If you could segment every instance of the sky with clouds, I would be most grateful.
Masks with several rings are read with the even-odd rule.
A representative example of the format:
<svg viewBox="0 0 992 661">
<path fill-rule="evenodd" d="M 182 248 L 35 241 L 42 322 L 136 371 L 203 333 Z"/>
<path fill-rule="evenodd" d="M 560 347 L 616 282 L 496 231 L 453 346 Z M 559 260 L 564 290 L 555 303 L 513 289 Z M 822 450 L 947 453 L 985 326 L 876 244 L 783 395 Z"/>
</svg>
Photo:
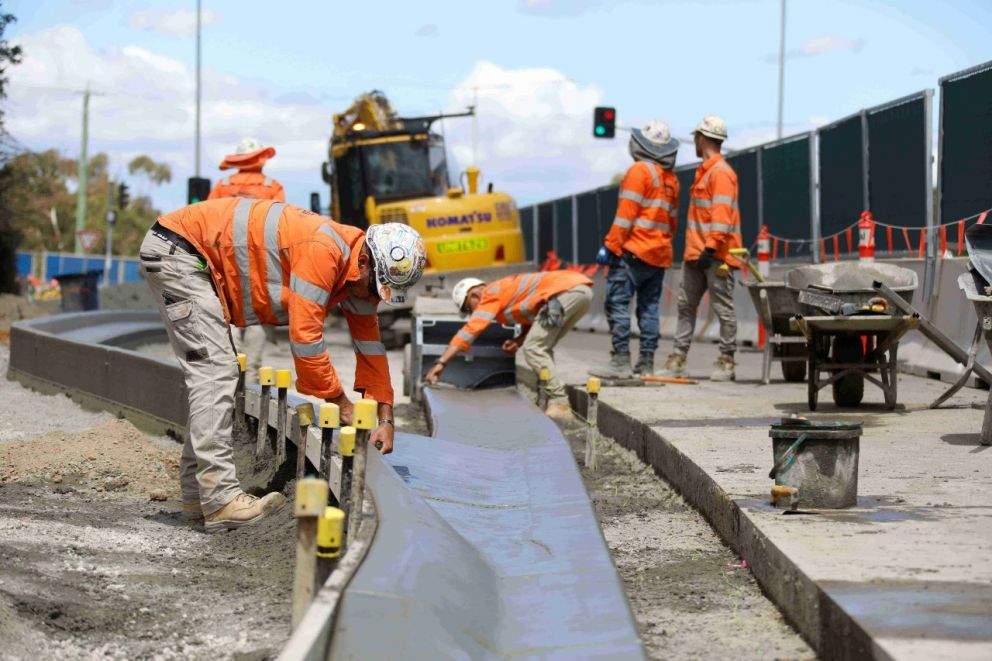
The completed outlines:
<svg viewBox="0 0 992 661">
<path fill-rule="evenodd" d="M 684 138 L 703 114 L 719 114 L 728 121 L 732 149 L 756 144 L 775 136 L 780 0 L 695 0 L 536 0 L 344 2 L 203 0 L 203 175 L 217 180 L 216 165 L 243 136 L 252 135 L 278 148 L 266 171 L 283 182 L 290 202 L 307 206 L 310 190 L 328 196 L 318 170 L 326 156 L 331 117 L 364 90 L 382 89 L 402 115 L 412 116 L 478 105 L 478 160 L 484 177 L 526 204 L 602 185 L 629 163 L 625 139 L 595 140 L 590 136 L 593 106 L 616 105 L 620 123 L 637 127 L 656 117 L 669 121 L 675 134 Z M 194 0 L 6 0 L 2 8 L 18 17 L 8 36 L 24 48 L 24 63 L 10 70 L 10 94 L 5 104 L 8 129 L 25 147 L 79 154 L 81 91 L 88 84 L 95 94 L 91 100 L 90 150 L 110 153 L 112 172 L 126 179 L 126 162 L 141 152 L 172 165 L 174 183 L 151 192 L 158 206 L 167 211 L 185 203 L 185 179 L 194 172 L 195 6 Z M 867 107 L 936 85 L 937 77 L 992 59 L 992 3 L 982 0 L 913 1 L 789 0 L 787 13 L 785 133 L 807 130 Z M 463 168 L 473 160 L 471 119 L 443 122 L 452 162 Z M 682 164 L 694 160 L 689 146 L 679 154 Z"/>
</svg>

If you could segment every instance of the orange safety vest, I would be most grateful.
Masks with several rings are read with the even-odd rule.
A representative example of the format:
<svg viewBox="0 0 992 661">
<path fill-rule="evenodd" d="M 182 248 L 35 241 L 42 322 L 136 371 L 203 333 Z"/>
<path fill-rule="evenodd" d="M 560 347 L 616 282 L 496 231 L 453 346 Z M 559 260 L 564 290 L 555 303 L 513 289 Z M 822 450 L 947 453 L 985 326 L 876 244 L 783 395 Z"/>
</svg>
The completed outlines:
<svg viewBox="0 0 992 661">
<path fill-rule="evenodd" d="M 530 326 L 545 303 L 551 298 L 580 285 L 593 286 L 592 281 L 584 275 L 573 271 L 547 271 L 512 275 L 487 284 L 484 288 L 481 300 L 467 322 L 452 339 L 449 345 L 457 347 L 460 351 L 468 351 L 471 345 L 493 320 L 502 324 L 519 324 Z"/>
<path fill-rule="evenodd" d="M 376 300 L 350 296 L 345 286 L 359 279 L 358 257 L 364 247 L 365 233 L 355 227 L 339 224 L 305 209 L 279 202 L 246 198 L 222 198 L 192 205 L 158 218 L 160 224 L 189 240 L 206 260 L 228 322 L 240 327 L 257 324 L 289 326 L 289 338 L 297 374 L 297 389 L 302 393 L 329 399 L 340 395 L 343 389 L 325 347 L 323 331 L 326 314 L 336 305 L 340 305 L 350 330 L 357 359 L 355 390 L 384 404 L 394 402 L 386 351 L 380 339 Z"/>
<path fill-rule="evenodd" d="M 285 202 L 285 193 L 281 184 L 272 178 L 265 175 L 260 171 L 250 170 L 245 170 L 225 177 L 218 181 L 208 196 L 208 200 L 226 197 L 248 197 L 258 199 L 265 199 Z"/>
<path fill-rule="evenodd" d="M 740 262 L 729 255 L 729 249 L 742 247 L 738 201 L 738 184 L 737 175 L 721 154 L 717 154 L 703 162 L 697 169 L 691 191 L 688 212 L 684 262 L 696 261 L 705 248 L 715 249 L 715 257 L 733 267 L 740 267 Z"/>
<path fill-rule="evenodd" d="M 679 184 L 676 174 L 653 163 L 638 160 L 629 168 L 621 183 L 616 216 L 605 240 L 606 247 L 619 257 L 625 249 L 650 265 L 667 268 L 672 264 L 672 242 L 677 226 Z"/>
</svg>

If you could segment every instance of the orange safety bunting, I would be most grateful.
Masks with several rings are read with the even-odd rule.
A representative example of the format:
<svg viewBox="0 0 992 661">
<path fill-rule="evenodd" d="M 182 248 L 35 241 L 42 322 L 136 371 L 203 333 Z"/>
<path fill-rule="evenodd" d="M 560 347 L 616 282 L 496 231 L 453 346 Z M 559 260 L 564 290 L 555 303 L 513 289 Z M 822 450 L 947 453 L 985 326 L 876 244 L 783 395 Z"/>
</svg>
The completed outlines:
<svg viewBox="0 0 992 661">
<path fill-rule="evenodd" d="M 977 224 L 983 224 L 989 213 L 989 210 L 985 210 L 987 211 L 982 212 L 977 221 Z"/>
<path fill-rule="evenodd" d="M 924 257 L 925 249 L 925 243 L 926 239 L 925 234 L 925 229 L 921 227 L 920 232 L 920 238 L 918 252 L 918 257 L 920 258 Z"/>
<path fill-rule="evenodd" d="M 833 244 L 834 260 L 839 262 L 839 235 L 834 233 L 833 238 Z"/>
<path fill-rule="evenodd" d="M 825 239 L 821 238 L 820 245 L 821 258 L 821 262 L 827 262 L 827 252 Z"/>
<path fill-rule="evenodd" d="M 947 247 L 947 225 L 940 225 L 940 250 L 941 258 L 945 254 Z"/>
<path fill-rule="evenodd" d="M 890 226 L 886 226 L 886 234 L 888 251 L 890 254 L 894 251 L 893 238 L 893 228 Z"/>
<path fill-rule="evenodd" d="M 965 221 L 958 221 L 958 226 L 957 241 L 958 245 L 957 250 L 957 255 L 961 257 L 964 246 L 964 241 Z"/>
<path fill-rule="evenodd" d="M 784 257 L 787 258 L 789 257 L 789 240 L 785 238 L 784 243 Z"/>
<path fill-rule="evenodd" d="M 779 241 L 778 237 L 773 237 L 772 252 L 772 260 L 777 259 L 778 253 L 778 247 Z"/>
<path fill-rule="evenodd" d="M 903 227 L 902 230 L 904 238 L 906 245 L 906 251 L 912 251 L 912 245 L 911 241 L 909 237 L 909 232 L 908 228 Z"/>
</svg>

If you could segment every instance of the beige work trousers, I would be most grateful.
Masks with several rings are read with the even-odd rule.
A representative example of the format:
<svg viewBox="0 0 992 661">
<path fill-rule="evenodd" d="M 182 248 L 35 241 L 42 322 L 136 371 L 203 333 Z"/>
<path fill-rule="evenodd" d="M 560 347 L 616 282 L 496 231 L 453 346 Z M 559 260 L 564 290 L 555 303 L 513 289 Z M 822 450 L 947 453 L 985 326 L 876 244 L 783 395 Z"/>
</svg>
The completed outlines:
<svg viewBox="0 0 992 661">
<path fill-rule="evenodd" d="M 554 357 L 554 347 L 577 322 L 583 317 L 590 307 L 593 295 L 592 288 L 585 285 L 580 285 L 556 296 L 564 309 L 564 318 L 560 327 L 549 329 L 544 327 L 539 320 L 533 324 L 521 348 L 525 361 L 535 374 L 539 374 L 542 368 L 548 368 L 551 375 L 547 388 L 548 397 L 550 401 L 566 399 L 565 385 L 555 372 Z"/>
<path fill-rule="evenodd" d="M 674 340 L 674 349 L 680 353 L 687 354 L 690 348 L 695 327 L 698 306 L 704 293 L 709 289 L 711 306 L 720 323 L 720 339 L 719 346 L 721 353 L 732 355 L 736 352 L 736 340 L 737 322 L 733 302 L 734 277 L 732 270 L 728 276 L 724 278 L 716 276 L 716 270 L 722 263 L 714 260 L 713 266 L 705 270 L 696 268 L 694 264 L 683 264 L 681 272 L 681 283 L 677 300 L 678 319 Z"/>
<path fill-rule="evenodd" d="M 236 350 L 241 353 L 245 353 L 247 357 L 246 378 L 246 383 L 258 383 L 258 369 L 263 363 L 264 346 L 267 340 L 265 329 L 261 324 L 242 328 L 234 326 L 230 327 Z"/>
<path fill-rule="evenodd" d="M 241 492 L 235 469 L 232 444 L 232 426 L 235 394 L 239 371 L 229 329 L 207 267 L 201 268 L 199 258 L 148 232 L 139 250 L 142 271 L 157 304 L 172 347 L 183 373 L 189 402 L 188 418 L 180 464 L 180 484 L 184 504 L 199 503 L 205 515 L 211 514 L 225 505 Z"/>
</svg>

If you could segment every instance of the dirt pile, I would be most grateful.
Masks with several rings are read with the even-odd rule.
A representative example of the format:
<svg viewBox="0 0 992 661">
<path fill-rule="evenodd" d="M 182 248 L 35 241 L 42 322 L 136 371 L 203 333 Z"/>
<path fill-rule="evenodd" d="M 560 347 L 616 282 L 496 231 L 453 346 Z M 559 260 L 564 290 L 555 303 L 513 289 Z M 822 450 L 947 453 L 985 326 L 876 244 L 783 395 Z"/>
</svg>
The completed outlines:
<svg viewBox="0 0 992 661">
<path fill-rule="evenodd" d="M 7 294 L 0 294 L 0 342 L 7 343 L 11 325 L 15 321 L 43 316 L 57 312 L 59 307 L 59 301 L 52 301 L 41 303 L 33 302 L 24 297 Z"/>
<path fill-rule="evenodd" d="M 99 492 L 117 492 L 133 496 L 161 500 L 178 497 L 178 471 L 180 452 L 178 445 L 173 449 L 158 446 L 126 420 L 108 420 L 93 429 L 74 432 L 52 431 L 34 439 L 0 445 L 0 482 L 49 483 L 59 490 L 79 490 Z"/>
</svg>

